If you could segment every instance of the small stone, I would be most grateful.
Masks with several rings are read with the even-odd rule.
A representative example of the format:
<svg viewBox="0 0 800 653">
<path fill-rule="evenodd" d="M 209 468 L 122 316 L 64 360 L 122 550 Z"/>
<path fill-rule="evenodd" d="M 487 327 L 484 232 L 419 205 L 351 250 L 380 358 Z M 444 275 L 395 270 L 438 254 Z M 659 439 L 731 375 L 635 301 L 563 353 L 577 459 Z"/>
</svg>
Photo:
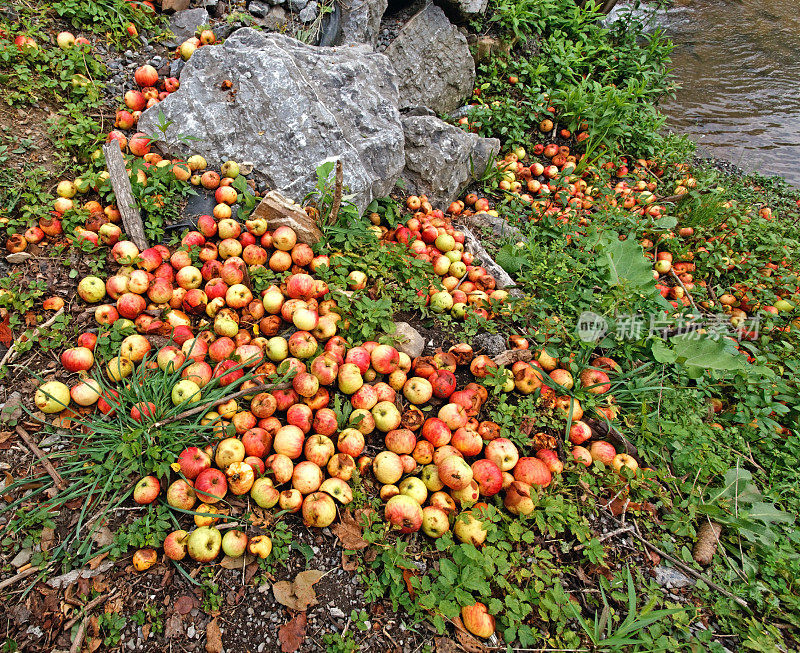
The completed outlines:
<svg viewBox="0 0 800 653">
<path fill-rule="evenodd" d="M 191 624 L 187 629 L 186 634 L 188 638 L 194 638 L 196 634 L 196 630 L 194 624 Z"/>
<path fill-rule="evenodd" d="M 687 586 L 695 585 L 695 581 L 676 569 L 660 565 L 654 568 L 655 575 L 655 579 L 659 584 L 668 588 L 680 589 Z"/>
<path fill-rule="evenodd" d="M 39 446 L 42 448 L 46 448 L 51 447 L 59 442 L 62 438 L 57 434 L 51 434 L 40 441 Z"/>
<path fill-rule="evenodd" d="M 317 17 L 318 13 L 318 4 L 315 0 L 311 0 L 305 8 L 298 13 L 298 17 L 302 22 L 307 23 L 314 21 Z"/>
<path fill-rule="evenodd" d="M 505 339 L 502 335 L 496 334 L 483 333 L 476 335 L 472 342 L 474 348 L 480 353 L 493 357 L 497 356 L 506 350 Z"/>
<path fill-rule="evenodd" d="M 32 549 L 28 548 L 22 548 L 17 554 L 11 561 L 12 566 L 18 568 L 28 563 L 32 556 Z"/>
<path fill-rule="evenodd" d="M 180 74 L 185 64 L 185 62 L 181 59 L 175 59 L 170 64 L 170 68 L 169 72 L 171 77 L 178 77 Z"/>
<path fill-rule="evenodd" d="M 248 11 L 254 16 L 261 18 L 265 17 L 269 11 L 270 7 L 266 2 L 262 2 L 258 0 L 254 0 L 248 4 Z"/>
<path fill-rule="evenodd" d="M 345 614 L 342 610 L 337 607 L 332 607 L 329 611 L 330 616 L 337 618 L 343 619 L 346 615 Z"/>
<path fill-rule="evenodd" d="M 405 322 L 395 322 L 396 331 L 391 335 L 396 339 L 397 343 L 394 347 L 400 352 L 405 353 L 412 359 L 421 355 L 425 345 L 425 340 L 414 327 Z"/>
<path fill-rule="evenodd" d="M 308 0 L 288 0 L 288 5 L 290 10 L 294 12 L 299 12 L 303 10 L 306 6 L 308 4 Z"/>
</svg>

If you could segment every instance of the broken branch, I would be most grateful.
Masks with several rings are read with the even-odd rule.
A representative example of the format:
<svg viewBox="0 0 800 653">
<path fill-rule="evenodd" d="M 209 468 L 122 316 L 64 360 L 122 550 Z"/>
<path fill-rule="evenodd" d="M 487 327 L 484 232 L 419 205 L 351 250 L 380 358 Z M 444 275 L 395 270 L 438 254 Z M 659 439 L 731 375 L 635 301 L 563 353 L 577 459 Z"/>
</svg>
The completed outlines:
<svg viewBox="0 0 800 653">
<path fill-rule="evenodd" d="M 27 432 L 18 425 L 15 430 L 21 438 L 32 452 L 37 456 L 44 466 L 46 470 L 53 480 L 59 490 L 63 490 L 66 485 L 66 483 L 56 470 L 46 455 L 33 441 Z"/>
</svg>

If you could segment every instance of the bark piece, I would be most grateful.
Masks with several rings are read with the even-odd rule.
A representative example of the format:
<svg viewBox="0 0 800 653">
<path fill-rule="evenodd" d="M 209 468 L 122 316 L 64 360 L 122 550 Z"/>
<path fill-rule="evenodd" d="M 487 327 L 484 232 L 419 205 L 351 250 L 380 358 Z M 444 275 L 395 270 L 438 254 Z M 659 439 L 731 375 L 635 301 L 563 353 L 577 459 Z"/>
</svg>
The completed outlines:
<svg viewBox="0 0 800 653">
<path fill-rule="evenodd" d="M 117 143 L 113 141 L 103 146 L 104 153 L 112 187 L 116 200 L 117 207 L 120 212 L 125 232 L 134 244 L 142 251 L 148 248 L 148 244 L 145 234 L 142 219 L 134 198 L 124 159 Z"/>
</svg>

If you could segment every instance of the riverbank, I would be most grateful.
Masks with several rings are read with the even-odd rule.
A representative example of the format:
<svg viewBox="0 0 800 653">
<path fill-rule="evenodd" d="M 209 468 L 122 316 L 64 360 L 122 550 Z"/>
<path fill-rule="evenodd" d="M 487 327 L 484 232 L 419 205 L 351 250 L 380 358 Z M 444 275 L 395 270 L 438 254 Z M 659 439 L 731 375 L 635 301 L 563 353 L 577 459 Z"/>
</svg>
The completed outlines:
<svg viewBox="0 0 800 653">
<path fill-rule="evenodd" d="M 161 549 L 168 533 L 193 521 L 164 500 L 140 506 L 130 496 L 141 476 L 158 475 L 164 488 L 177 478 L 169 447 L 202 446 L 207 419 L 161 433 L 158 446 L 144 444 L 142 429 L 108 434 L 116 444 L 140 443 L 115 479 L 120 506 L 104 517 L 104 497 L 80 489 L 57 512 L 46 509 L 60 488 L 48 465 L 70 480 L 105 460 L 85 456 L 87 432 L 109 420 L 76 406 L 67 414 L 43 414 L 48 427 L 13 406 L 17 400 L 33 412 L 38 376 L 74 385 L 80 378 L 59 366 L 60 355 L 81 333 L 106 331 L 75 291 L 79 278 L 121 276 L 126 268 L 88 238 L 48 236 L 7 261 L 0 306 L 19 358 L 3 372 L 5 408 L 0 447 L 6 505 L 32 495 L 4 512 L 0 584 L 35 566 L 48 570 L 3 585 L 8 650 L 184 650 L 487 651 L 495 647 L 622 650 L 792 650 L 797 644 L 798 596 L 792 582 L 799 553 L 793 515 L 798 514 L 798 343 L 797 196 L 786 184 L 695 159 L 691 142 L 665 133 L 657 104 L 669 91 L 669 42 L 648 36 L 636 23 L 606 29 L 567 0 L 493 1 L 485 17 L 464 21 L 476 49 L 494 53 L 478 61 L 475 87 L 460 128 L 502 141 L 499 158 L 442 214 L 398 188 L 361 217 L 345 203 L 339 223 L 327 227 L 337 189 L 332 174 L 309 213 L 320 212 L 323 236 L 313 253 L 339 256 L 339 267 L 308 271 L 331 288 L 342 316 L 337 328 L 355 346 L 368 339 L 400 346 L 387 326 L 400 316 L 426 336 L 418 356 L 461 344 L 505 362 L 512 378 L 453 363 L 459 389 L 467 380 L 485 388 L 474 424 L 449 443 L 471 462 L 500 434 L 527 460 L 547 461 L 547 482 L 513 479 L 531 507 L 481 486 L 483 541 L 463 537 L 456 520 L 439 537 L 390 529 L 384 500 L 393 486 L 367 464 L 349 480 L 352 501 L 327 528 L 312 528 L 295 515 L 228 496 L 226 518 L 249 536 L 268 533 L 273 549 L 266 558 L 225 556 L 222 564 L 170 560 Z M 167 78 L 178 60 L 158 44 L 159 26 L 144 15 L 106 16 L 103 30 L 123 35 L 133 19 L 153 50 L 145 53 L 124 36 L 105 51 L 59 53 L 47 22 L 28 32 L 51 54 L 32 59 L 35 71 L 69 70 L 69 84 L 52 87 L 38 80 L 4 120 L 32 119 L 31 134 L 3 135 L 9 173 L 3 178 L 5 241 L 48 218 L 56 181 L 83 176 L 99 186 L 104 165 L 88 160 L 112 126 L 117 106 L 73 74 L 99 81 L 118 69 L 115 89 L 130 88 L 134 69 L 158 56 Z M 436 221 L 436 238 L 471 227 L 517 289 L 492 295 L 497 279 L 456 269 L 435 272 L 450 244 L 426 237 L 420 223 Z M 162 199 L 145 226 L 157 230 L 181 215 L 188 182 L 159 184 Z M 492 637 L 477 638 L 465 608 L 479 601 L 493 618 Z M 64 312 L 30 345 L 20 336 L 57 313 L 42 304 L 52 294 L 64 300 Z M 4 41 L 2 70 L 20 82 L 31 65 Z M 373 459 L 393 444 L 379 430 L 367 434 L 364 454 Z M 340 384 L 329 387 L 337 418 L 346 419 L 352 401 Z M 121 332 L 96 345 L 97 362 L 118 355 Z M 167 372 L 155 403 L 174 411 L 168 392 L 175 380 Z M 243 210 L 255 199 L 252 187 L 240 183 L 234 207 Z M 440 360 L 409 357 L 409 379 L 427 365 L 448 367 Z M 43 120 L 46 106 L 67 119 L 54 134 Z M 158 561 L 140 572 L 135 552 L 156 549 Z M 250 20 L 222 15 L 211 26 L 215 32 Z M 442 499 L 468 513 L 471 499 L 464 493 Z M 65 233 L 91 216 L 66 212 Z M 251 270 L 253 291 L 277 279 Z M 102 525 L 92 538 L 81 537 L 82 519 Z M 611 461 L 599 441 L 628 456 Z M 344 300 L 332 290 L 349 286 L 356 293 Z M 399 384 L 402 406 L 417 405 Z M 415 445 L 413 463 L 430 466 Z M 39 443 L 38 455 L 16 427 Z M 152 340 L 161 348 L 176 331 Z M 467 432 L 479 433 L 477 455 Z M 241 233 L 257 241 L 252 224 Z M 176 236 L 167 254 L 182 248 Z M 96 198 L 111 207 L 109 193 Z"/>
</svg>

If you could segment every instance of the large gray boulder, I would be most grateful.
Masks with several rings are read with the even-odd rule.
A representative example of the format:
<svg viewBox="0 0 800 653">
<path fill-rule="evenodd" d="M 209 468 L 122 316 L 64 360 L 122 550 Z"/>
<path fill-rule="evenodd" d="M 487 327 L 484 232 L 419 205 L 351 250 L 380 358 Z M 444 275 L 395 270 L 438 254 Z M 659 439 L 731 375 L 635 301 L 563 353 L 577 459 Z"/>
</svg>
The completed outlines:
<svg viewBox="0 0 800 653">
<path fill-rule="evenodd" d="M 442 9 L 430 3 L 419 12 L 404 26 L 385 52 L 400 77 L 401 108 L 420 106 L 426 106 L 438 113 L 447 113 L 460 107 L 463 99 L 472 93 L 475 76 L 474 62 L 466 39 L 448 19 Z"/>
<path fill-rule="evenodd" d="M 466 20 L 482 14 L 486 11 L 488 4 L 488 0 L 437 0 L 445 9 L 453 14 L 460 20 Z"/>
<path fill-rule="evenodd" d="M 208 13 L 204 8 L 184 9 L 176 12 L 171 18 L 169 28 L 174 36 L 165 42 L 166 47 L 176 47 L 186 40 L 194 36 L 198 28 L 209 23 L 210 17 Z"/>
<path fill-rule="evenodd" d="M 159 136 L 159 147 L 174 155 L 202 154 L 213 166 L 230 159 L 253 161 L 255 179 L 298 201 L 316 186 L 316 168 L 327 161 L 342 160 L 345 184 L 354 195 L 353 201 L 362 211 L 373 198 L 388 195 L 405 164 L 403 149 L 404 136 L 399 114 L 397 78 L 386 56 L 370 52 L 367 47 L 316 48 L 279 34 L 263 34 L 249 28 L 237 30 L 223 45 L 198 48 L 182 71 L 180 89 L 141 116 L 139 130 Z M 157 127 L 159 111 L 171 122 L 164 139 Z M 234 83 L 231 90 L 222 89 L 225 79 Z"/>
<path fill-rule="evenodd" d="M 483 138 L 455 127 L 432 115 L 404 115 L 402 120 L 405 137 L 405 168 L 402 175 L 406 190 L 410 193 L 427 195 L 432 205 L 444 209 L 473 181 L 481 176 L 492 157 L 500 151 L 500 141 L 494 138 Z"/>
<path fill-rule="evenodd" d="M 364 43 L 370 44 L 372 48 L 376 46 L 380 29 L 381 20 L 388 6 L 388 0 L 343 0 L 341 7 L 341 21 L 340 32 L 336 41 L 336 45 L 348 45 Z"/>
</svg>

